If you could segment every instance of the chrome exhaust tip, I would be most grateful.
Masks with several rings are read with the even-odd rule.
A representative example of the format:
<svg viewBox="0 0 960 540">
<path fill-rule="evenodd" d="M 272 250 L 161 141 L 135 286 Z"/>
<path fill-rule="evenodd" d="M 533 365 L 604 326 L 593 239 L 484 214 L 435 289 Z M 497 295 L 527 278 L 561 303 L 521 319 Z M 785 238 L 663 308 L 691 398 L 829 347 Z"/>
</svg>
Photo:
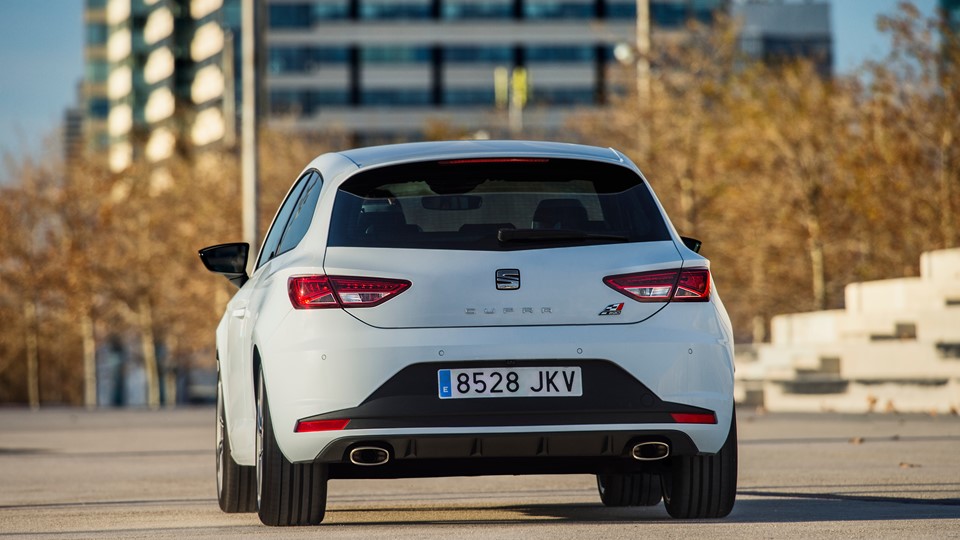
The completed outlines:
<svg viewBox="0 0 960 540">
<path fill-rule="evenodd" d="M 349 454 L 349 459 L 352 464 L 360 466 L 376 466 L 385 464 L 389 461 L 390 457 L 389 451 L 383 447 L 369 446 L 360 446 L 351 450 Z"/>
<path fill-rule="evenodd" d="M 670 448 L 668 444 L 657 441 L 637 443 L 631 450 L 631 456 L 635 459 L 641 461 L 654 461 L 666 458 L 670 453 Z"/>
</svg>

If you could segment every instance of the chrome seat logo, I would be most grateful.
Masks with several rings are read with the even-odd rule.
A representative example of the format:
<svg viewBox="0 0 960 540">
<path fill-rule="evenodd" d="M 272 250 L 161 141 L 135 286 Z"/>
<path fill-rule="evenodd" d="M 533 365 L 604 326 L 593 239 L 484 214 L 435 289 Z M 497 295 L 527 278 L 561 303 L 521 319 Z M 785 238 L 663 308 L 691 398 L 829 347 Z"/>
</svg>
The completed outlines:
<svg viewBox="0 0 960 540">
<path fill-rule="evenodd" d="M 520 271 L 517 269 L 498 269 L 496 272 L 496 288 L 499 290 L 515 290 L 520 288 Z"/>
</svg>

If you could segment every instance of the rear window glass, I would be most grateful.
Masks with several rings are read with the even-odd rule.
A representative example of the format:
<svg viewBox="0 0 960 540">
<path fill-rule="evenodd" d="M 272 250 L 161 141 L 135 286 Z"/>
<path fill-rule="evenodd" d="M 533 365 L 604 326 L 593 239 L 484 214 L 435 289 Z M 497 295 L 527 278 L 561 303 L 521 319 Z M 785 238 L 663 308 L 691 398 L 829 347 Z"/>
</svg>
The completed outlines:
<svg viewBox="0 0 960 540">
<path fill-rule="evenodd" d="M 532 159 L 528 160 L 460 160 L 397 165 L 359 173 L 344 183 L 337 192 L 328 239 L 329 246 L 483 250 L 494 251 L 619 242 L 650 242 L 670 239 L 665 224 L 648 188 L 637 174 L 624 167 L 602 163 L 559 159 Z"/>
</svg>

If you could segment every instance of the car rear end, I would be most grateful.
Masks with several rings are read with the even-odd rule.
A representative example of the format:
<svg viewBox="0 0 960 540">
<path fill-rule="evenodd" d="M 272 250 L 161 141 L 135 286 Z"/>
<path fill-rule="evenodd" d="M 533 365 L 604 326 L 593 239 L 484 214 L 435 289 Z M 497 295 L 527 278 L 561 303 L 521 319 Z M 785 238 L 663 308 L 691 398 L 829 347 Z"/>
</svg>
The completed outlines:
<svg viewBox="0 0 960 540">
<path fill-rule="evenodd" d="M 710 276 L 708 261 L 683 245 L 639 171 L 617 153 L 577 155 L 562 152 L 425 158 L 361 167 L 326 191 L 328 213 L 319 212 L 302 249 L 323 250 L 322 265 L 315 261 L 285 270 L 272 285 L 289 312 L 258 342 L 278 445 L 289 461 L 328 463 L 330 478 L 641 471 L 662 458 L 717 453 L 729 437 L 732 419 L 732 338 L 729 323 Z"/>
</svg>

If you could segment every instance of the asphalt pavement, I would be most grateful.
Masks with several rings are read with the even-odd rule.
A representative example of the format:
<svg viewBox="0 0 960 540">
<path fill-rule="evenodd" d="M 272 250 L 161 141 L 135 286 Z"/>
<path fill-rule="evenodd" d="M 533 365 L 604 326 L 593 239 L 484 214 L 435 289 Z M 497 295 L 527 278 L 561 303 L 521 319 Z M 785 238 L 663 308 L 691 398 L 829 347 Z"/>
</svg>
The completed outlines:
<svg viewBox="0 0 960 540">
<path fill-rule="evenodd" d="M 318 527 L 272 529 L 261 526 L 255 514 L 221 514 L 215 499 L 213 408 L 156 411 L 51 409 L 34 412 L 18 409 L 0 409 L 0 537 L 83 538 L 233 538 L 255 536 L 267 538 L 521 538 L 525 540 L 579 538 L 960 538 L 960 417 L 924 415 L 740 414 L 740 467 L 738 501 L 730 517 L 722 520 L 672 520 L 661 505 L 648 508 L 605 508 L 600 504 L 593 477 L 583 475 L 421 479 L 413 480 L 331 480 L 326 520 Z"/>
</svg>

